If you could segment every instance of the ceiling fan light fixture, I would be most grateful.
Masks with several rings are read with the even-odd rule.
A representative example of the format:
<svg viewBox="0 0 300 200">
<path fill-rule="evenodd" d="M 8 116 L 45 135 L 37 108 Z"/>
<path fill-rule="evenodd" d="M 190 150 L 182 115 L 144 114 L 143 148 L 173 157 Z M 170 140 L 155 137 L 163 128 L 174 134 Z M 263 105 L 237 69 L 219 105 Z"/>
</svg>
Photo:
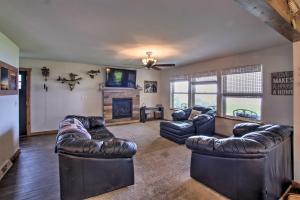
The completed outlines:
<svg viewBox="0 0 300 200">
<path fill-rule="evenodd" d="M 150 62 L 152 66 L 153 65 L 158 61 L 151 56 L 152 54 L 152 52 L 146 52 L 147 56 L 147 58 L 142 59 L 142 62 L 145 66 L 150 64 Z"/>
</svg>

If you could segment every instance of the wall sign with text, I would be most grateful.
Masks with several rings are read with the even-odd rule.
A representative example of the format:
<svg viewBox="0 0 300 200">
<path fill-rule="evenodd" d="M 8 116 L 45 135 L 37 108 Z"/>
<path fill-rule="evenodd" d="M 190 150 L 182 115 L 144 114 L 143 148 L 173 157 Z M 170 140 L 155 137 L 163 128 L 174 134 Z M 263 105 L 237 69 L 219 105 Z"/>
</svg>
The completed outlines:
<svg viewBox="0 0 300 200">
<path fill-rule="evenodd" d="M 272 82 L 272 95 L 293 95 L 293 71 L 286 71 L 284 72 L 275 72 L 271 74 Z"/>
</svg>

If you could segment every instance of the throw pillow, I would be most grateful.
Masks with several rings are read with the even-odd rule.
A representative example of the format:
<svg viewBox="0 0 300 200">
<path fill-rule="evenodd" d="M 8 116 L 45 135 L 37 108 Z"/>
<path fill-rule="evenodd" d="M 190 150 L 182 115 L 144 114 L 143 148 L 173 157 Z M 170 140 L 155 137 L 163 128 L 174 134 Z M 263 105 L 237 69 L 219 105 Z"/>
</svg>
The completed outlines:
<svg viewBox="0 0 300 200">
<path fill-rule="evenodd" d="M 192 110 L 188 119 L 189 120 L 193 120 L 194 118 L 195 117 L 202 114 L 202 113 L 203 112 L 199 111 L 192 109 Z"/>
<path fill-rule="evenodd" d="M 86 137 L 86 138 L 91 139 L 91 135 L 89 133 L 84 127 L 80 121 L 74 118 L 70 118 L 62 121 L 59 126 L 60 127 L 58 131 L 58 133 L 59 135 L 67 133 L 75 132 L 80 133 Z"/>
</svg>

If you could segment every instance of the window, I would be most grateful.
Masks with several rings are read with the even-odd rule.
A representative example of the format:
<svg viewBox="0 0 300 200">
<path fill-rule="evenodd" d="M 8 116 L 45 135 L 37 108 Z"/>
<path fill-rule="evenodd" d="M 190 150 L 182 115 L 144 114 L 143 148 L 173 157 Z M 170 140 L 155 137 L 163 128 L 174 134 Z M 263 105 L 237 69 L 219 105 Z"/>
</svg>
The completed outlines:
<svg viewBox="0 0 300 200">
<path fill-rule="evenodd" d="M 223 101 L 223 114 L 227 116 L 231 116 L 247 118 L 257 120 L 261 120 L 261 109 L 263 89 L 262 76 L 262 65 L 253 65 L 249 66 L 241 67 L 229 69 L 222 71 L 222 85 L 223 89 L 222 93 Z"/>
<path fill-rule="evenodd" d="M 175 77 L 171 82 L 170 87 L 171 95 L 170 100 L 171 98 L 171 108 L 185 108 L 189 106 L 189 82 L 187 78 L 188 77 Z"/>
<path fill-rule="evenodd" d="M 215 72 L 207 72 L 209 73 L 204 73 L 193 75 L 191 79 L 192 97 L 192 105 L 198 105 L 206 107 L 213 107 L 215 110 L 217 107 L 217 94 L 218 90 L 217 81 L 217 73 Z"/>
</svg>

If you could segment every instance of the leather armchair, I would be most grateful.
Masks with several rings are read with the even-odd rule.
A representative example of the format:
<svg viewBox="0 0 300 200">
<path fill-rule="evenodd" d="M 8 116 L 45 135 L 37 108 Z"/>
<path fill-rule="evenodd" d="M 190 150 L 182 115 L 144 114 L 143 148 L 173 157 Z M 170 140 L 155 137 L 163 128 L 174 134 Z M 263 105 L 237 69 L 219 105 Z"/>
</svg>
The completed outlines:
<svg viewBox="0 0 300 200">
<path fill-rule="evenodd" d="M 292 180 L 292 133 L 293 131 L 291 127 L 275 125 L 260 125 L 253 123 L 243 123 L 235 126 L 233 131 L 236 136 L 223 139 L 218 139 L 213 137 L 201 136 L 192 136 L 186 140 L 186 147 L 192 150 L 191 167 L 190 169 L 191 177 L 212 188 L 218 192 L 234 200 L 250 200 L 255 199 L 272 200 L 278 199 Z"/>
<path fill-rule="evenodd" d="M 215 115 L 216 113 L 214 109 L 199 106 L 195 106 L 191 108 L 175 111 L 172 115 L 173 121 L 164 121 L 160 123 L 160 135 L 173 141 L 180 144 L 184 144 L 186 139 L 191 136 L 196 135 L 213 135 L 215 128 Z M 194 109 L 202 112 L 202 114 L 196 117 L 192 120 L 188 120 L 190 114 L 193 108 Z"/>
<path fill-rule="evenodd" d="M 91 138 L 84 134 L 73 130 L 69 132 L 60 132 L 57 137 L 55 149 L 59 156 L 60 187 L 61 189 L 61 199 L 71 200 L 84 199 L 127 186 L 134 184 L 134 172 L 133 157 L 136 153 L 137 147 L 135 143 L 128 140 L 116 138 L 114 136 L 110 131 L 106 129 L 104 121 L 102 117 L 67 116 L 65 119 L 74 118 L 78 119 L 91 134 Z"/>
</svg>

